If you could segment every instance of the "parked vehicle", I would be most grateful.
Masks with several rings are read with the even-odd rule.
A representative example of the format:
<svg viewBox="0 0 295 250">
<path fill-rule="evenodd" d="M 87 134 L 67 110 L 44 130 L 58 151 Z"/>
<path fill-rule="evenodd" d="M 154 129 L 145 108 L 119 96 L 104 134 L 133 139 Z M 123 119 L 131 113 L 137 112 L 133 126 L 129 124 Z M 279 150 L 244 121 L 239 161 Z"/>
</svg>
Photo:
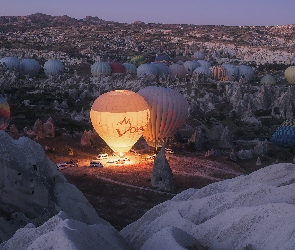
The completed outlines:
<svg viewBox="0 0 295 250">
<path fill-rule="evenodd" d="M 169 148 L 165 148 L 165 152 L 167 153 L 174 154 L 174 151 L 173 150 Z"/>
<path fill-rule="evenodd" d="M 74 159 L 72 159 L 66 163 L 71 167 L 78 167 L 78 160 Z"/>
<path fill-rule="evenodd" d="M 57 170 L 63 170 L 67 168 L 67 163 L 58 163 L 56 164 Z"/>
<path fill-rule="evenodd" d="M 99 160 L 95 159 L 93 160 L 91 160 L 90 163 L 90 167 L 103 167 L 103 165 Z"/>
<path fill-rule="evenodd" d="M 100 154 L 95 158 L 99 160 L 103 159 L 107 159 L 108 158 L 108 154 L 106 153 L 104 154 Z"/>
</svg>

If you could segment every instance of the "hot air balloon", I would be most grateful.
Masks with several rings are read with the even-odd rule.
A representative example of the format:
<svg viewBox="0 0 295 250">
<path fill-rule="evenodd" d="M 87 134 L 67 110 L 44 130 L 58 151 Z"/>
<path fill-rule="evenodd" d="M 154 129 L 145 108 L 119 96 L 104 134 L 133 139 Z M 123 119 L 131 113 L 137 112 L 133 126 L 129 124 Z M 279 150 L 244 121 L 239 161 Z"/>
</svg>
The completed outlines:
<svg viewBox="0 0 295 250">
<path fill-rule="evenodd" d="M 145 56 L 143 55 L 137 55 L 139 56 L 135 56 L 130 59 L 130 62 L 134 64 L 138 67 L 138 66 L 147 62 L 147 60 Z"/>
<path fill-rule="evenodd" d="M 139 65 L 137 69 L 137 76 L 140 77 L 144 75 L 149 75 L 153 74 L 154 75 L 158 75 L 158 68 L 152 64 L 145 63 L 140 65 Z"/>
<path fill-rule="evenodd" d="M 206 67 L 198 67 L 194 69 L 193 73 L 197 74 L 201 74 L 205 76 L 210 77 L 212 76 L 212 73 L 210 69 Z"/>
<path fill-rule="evenodd" d="M 7 127 L 9 123 L 10 117 L 10 108 L 5 98 L 1 95 L 0 96 L 0 130 L 5 130 Z"/>
<path fill-rule="evenodd" d="M 123 66 L 124 65 L 118 62 L 110 62 L 109 64 L 111 67 L 112 71 L 112 75 L 123 75 L 125 72 L 125 67 Z"/>
<path fill-rule="evenodd" d="M 11 69 L 19 70 L 20 66 L 20 61 L 15 57 L 5 57 L 0 60 L 0 64 L 5 64 L 5 65 L 8 69 L 13 70 Z"/>
<path fill-rule="evenodd" d="M 237 80 L 239 72 L 238 66 L 237 68 L 235 65 L 231 64 L 224 63 L 223 65 L 222 63 L 222 67 L 225 68 L 227 78 L 229 81 L 233 81 Z"/>
<path fill-rule="evenodd" d="M 91 122 L 95 130 L 114 152 L 123 153 L 128 152 L 142 135 L 147 126 L 149 120 L 150 114 L 149 106 L 148 105 L 142 96 L 132 91 L 124 90 L 114 90 L 106 93 L 98 97 L 94 102 L 91 108 L 90 115 Z"/>
<path fill-rule="evenodd" d="M 289 67 L 285 70 L 284 74 L 287 80 L 290 84 L 295 84 L 295 66 L 291 66 Z"/>
<path fill-rule="evenodd" d="M 112 72 L 111 66 L 108 64 L 110 63 L 98 61 L 94 63 L 91 67 L 91 72 L 93 77 L 97 77 L 102 75 L 106 76 L 110 76 Z"/>
<path fill-rule="evenodd" d="M 295 119 L 289 119 L 282 123 L 272 136 L 270 140 L 273 143 L 279 146 L 286 147 L 295 147 Z"/>
<path fill-rule="evenodd" d="M 260 83 L 263 84 L 272 85 L 276 84 L 276 80 L 272 75 L 268 74 L 267 74 L 261 79 Z"/>
<path fill-rule="evenodd" d="M 247 65 L 239 65 L 238 68 L 239 72 L 238 77 L 239 80 L 244 80 L 242 79 L 248 80 L 248 81 L 252 79 L 254 75 L 254 71 L 253 68 Z"/>
<path fill-rule="evenodd" d="M 166 63 L 170 61 L 171 60 L 170 56 L 164 53 L 160 54 L 157 54 L 155 58 L 155 62 L 162 62 Z"/>
<path fill-rule="evenodd" d="M 184 78 L 186 75 L 186 70 L 184 66 L 180 64 L 173 64 L 169 66 L 171 76 L 175 76 L 179 78 L 180 79 Z"/>
<path fill-rule="evenodd" d="M 49 75 L 56 76 L 63 73 L 64 71 L 64 67 L 63 63 L 59 60 L 55 59 L 49 59 L 49 60 L 45 62 L 44 67 L 44 71 L 46 76 L 51 76 Z"/>
<path fill-rule="evenodd" d="M 169 75 L 170 71 L 168 66 L 167 66 L 162 62 L 155 62 L 151 63 L 151 64 L 156 67 L 158 71 L 157 74 L 157 75 L 161 76 L 165 75 L 165 76 Z"/>
<path fill-rule="evenodd" d="M 191 60 L 184 62 L 183 66 L 185 67 L 186 73 L 190 76 L 191 76 L 195 68 L 199 67 L 200 66 L 198 62 L 196 61 L 189 61 Z"/>
<path fill-rule="evenodd" d="M 20 66 L 20 72 L 24 75 L 29 75 L 29 77 L 33 77 L 37 76 L 40 70 L 40 66 L 39 62 L 34 59 L 25 59 L 21 61 Z"/>
<path fill-rule="evenodd" d="M 186 100 L 180 93 L 175 90 L 168 88 L 153 86 L 149 86 L 138 91 L 137 93 L 143 97 L 149 105 L 150 111 L 150 119 L 147 128 L 144 132 L 143 135 L 145 139 L 149 146 L 157 148 L 162 146 L 162 144 L 166 142 L 173 137 L 177 130 L 179 128 L 183 125 L 187 117 L 188 113 L 188 104 Z"/>
<path fill-rule="evenodd" d="M 135 64 L 129 63 L 123 63 L 124 69 L 125 67 L 125 72 L 128 73 L 133 74 L 137 74 L 137 68 Z"/>
<path fill-rule="evenodd" d="M 226 71 L 224 67 L 220 65 L 215 65 L 217 66 L 212 66 L 210 69 L 212 73 L 212 78 L 215 80 L 223 81 L 227 80 L 227 78 Z"/>
<path fill-rule="evenodd" d="M 205 60 L 197 60 L 197 61 L 200 66 L 201 67 L 205 67 L 210 68 L 211 67 L 211 63 Z"/>
</svg>

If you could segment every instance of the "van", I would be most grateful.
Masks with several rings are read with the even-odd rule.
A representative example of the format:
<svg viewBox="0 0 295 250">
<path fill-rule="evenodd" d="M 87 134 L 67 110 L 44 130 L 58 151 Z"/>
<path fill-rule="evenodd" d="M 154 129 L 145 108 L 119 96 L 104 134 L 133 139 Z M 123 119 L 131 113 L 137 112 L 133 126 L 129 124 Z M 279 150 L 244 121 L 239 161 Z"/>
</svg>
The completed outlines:
<svg viewBox="0 0 295 250">
<path fill-rule="evenodd" d="M 95 158 L 99 160 L 102 159 L 107 159 L 108 158 L 108 154 L 106 153 L 104 154 L 100 154 Z"/>
<path fill-rule="evenodd" d="M 91 160 L 90 163 L 90 167 L 103 167 L 103 165 L 99 160 L 93 159 L 95 160 Z"/>
</svg>

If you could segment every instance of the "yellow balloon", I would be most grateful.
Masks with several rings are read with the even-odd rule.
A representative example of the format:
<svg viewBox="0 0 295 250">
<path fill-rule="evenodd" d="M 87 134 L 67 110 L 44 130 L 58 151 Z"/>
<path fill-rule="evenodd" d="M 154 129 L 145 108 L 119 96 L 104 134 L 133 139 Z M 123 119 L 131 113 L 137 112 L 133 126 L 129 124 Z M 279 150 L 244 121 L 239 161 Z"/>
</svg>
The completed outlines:
<svg viewBox="0 0 295 250">
<path fill-rule="evenodd" d="M 295 84 L 295 66 L 291 66 L 289 67 L 285 70 L 284 74 L 287 80 L 290 84 Z"/>
<path fill-rule="evenodd" d="M 114 90 L 106 93 L 98 97 L 93 104 L 90 111 L 90 119 L 95 130 L 99 135 L 109 146 L 114 152 L 123 153 L 128 152 L 142 135 L 147 126 L 149 120 L 150 114 L 149 106 L 142 96 L 134 92 L 126 90 Z"/>
</svg>

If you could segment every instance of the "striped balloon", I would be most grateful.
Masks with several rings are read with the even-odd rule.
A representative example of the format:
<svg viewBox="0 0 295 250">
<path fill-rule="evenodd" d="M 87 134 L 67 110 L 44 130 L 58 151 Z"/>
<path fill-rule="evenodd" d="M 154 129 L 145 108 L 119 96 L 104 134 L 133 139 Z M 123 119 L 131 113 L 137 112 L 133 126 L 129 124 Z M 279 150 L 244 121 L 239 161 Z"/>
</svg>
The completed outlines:
<svg viewBox="0 0 295 250">
<path fill-rule="evenodd" d="M 223 81 L 227 80 L 227 78 L 226 71 L 224 67 L 219 65 L 215 65 L 217 66 L 212 66 L 210 69 L 212 73 L 212 78 L 215 80 Z"/>
<path fill-rule="evenodd" d="M 99 62 L 95 62 L 91 67 L 91 72 L 93 77 L 97 77 L 102 75 L 106 76 L 110 76 L 112 72 L 111 65 L 110 67 L 109 63 L 105 62 L 97 61 Z"/>
<path fill-rule="evenodd" d="M 9 123 L 10 117 L 10 108 L 5 98 L 1 95 L 0 96 L 0 130 L 5 130 L 7 127 Z"/>
<path fill-rule="evenodd" d="M 129 63 L 123 63 L 124 69 L 125 67 L 125 72 L 131 74 L 137 74 L 137 68 L 135 64 Z"/>
<path fill-rule="evenodd" d="M 145 139 L 149 146 L 156 147 L 161 147 L 163 143 L 167 142 L 171 137 L 173 137 L 177 130 L 179 128 L 183 125 L 187 117 L 188 113 L 188 104 L 185 98 L 180 93 L 173 89 L 161 87 L 153 86 L 149 86 L 136 92 L 143 97 L 148 104 L 150 109 L 150 118 L 147 129 L 144 131 L 143 135 Z"/>
</svg>

